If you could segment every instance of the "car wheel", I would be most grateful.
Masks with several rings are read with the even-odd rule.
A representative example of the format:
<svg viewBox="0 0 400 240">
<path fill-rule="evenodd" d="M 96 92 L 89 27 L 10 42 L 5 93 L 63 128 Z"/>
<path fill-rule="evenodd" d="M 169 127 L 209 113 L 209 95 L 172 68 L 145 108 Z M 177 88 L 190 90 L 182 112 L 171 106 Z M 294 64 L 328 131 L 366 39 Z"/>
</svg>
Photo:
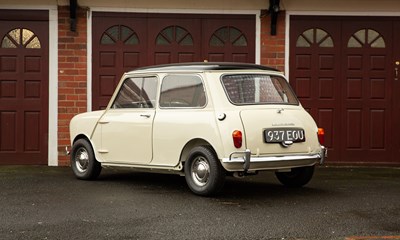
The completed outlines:
<svg viewBox="0 0 400 240">
<path fill-rule="evenodd" d="M 225 180 L 225 172 L 214 152 L 211 148 L 204 146 L 199 146 L 192 149 L 189 154 L 184 166 L 185 178 L 188 185 L 192 192 L 199 195 L 206 196 L 212 195 L 220 191 L 224 184 Z"/>
<path fill-rule="evenodd" d="M 78 179 L 89 180 L 94 179 L 98 177 L 101 171 L 101 165 L 95 158 L 92 146 L 89 142 L 83 139 L 78 139 L 73 145 L 71 153 L 71 165 L 73 172 Z"/>
<path fill-rule="evenodd" d="M 275 173 L 279 181 L 284 185 L 290 187 L 301 187 L 307 184 L 312 178 L 314 171 L 314 166 L 310 166 L 312 167 L 306 167 L 294 168 L 289 172 L 277 172 Z"/>
</svg>

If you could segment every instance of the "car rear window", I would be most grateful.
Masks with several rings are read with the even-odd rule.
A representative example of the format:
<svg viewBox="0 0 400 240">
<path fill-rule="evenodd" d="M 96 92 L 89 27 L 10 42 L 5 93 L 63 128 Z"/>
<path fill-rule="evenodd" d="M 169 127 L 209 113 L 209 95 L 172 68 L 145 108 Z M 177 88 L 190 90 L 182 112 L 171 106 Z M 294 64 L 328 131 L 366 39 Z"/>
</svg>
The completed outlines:
<svg viewBox="0 0 400 240">
<path fill-rule="evenodd" d="M 263 74 L 238 74 L 234 75 L 224 75 L 222 78 L 222 83 L 225 90 L 230 101 L 234 104 L 240 105 L 244 104 L 282 104 L 299 105 L 298 100 L 285 79 L 279 76 L 274 76 Z"/>
</svg>

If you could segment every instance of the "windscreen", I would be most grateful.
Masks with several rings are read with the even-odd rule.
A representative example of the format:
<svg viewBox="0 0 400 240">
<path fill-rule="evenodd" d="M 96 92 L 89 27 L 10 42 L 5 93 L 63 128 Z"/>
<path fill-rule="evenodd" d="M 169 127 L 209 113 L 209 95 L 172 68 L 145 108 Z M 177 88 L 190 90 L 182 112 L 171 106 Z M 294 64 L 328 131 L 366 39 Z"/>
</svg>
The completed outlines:
<svg viewBox="0 0 400 240">
<path fill-rule="evenodd" d="M 230 101 L 234 104 L 240 105 L 253 104 L 283 104 L 298 105 L 298 100 L 285 79 L 279 76 L 274 76 L 263 74 L 237 74 L 235 75 L 224 75 L 222 78 L 222 83 Z"/>
</svg>

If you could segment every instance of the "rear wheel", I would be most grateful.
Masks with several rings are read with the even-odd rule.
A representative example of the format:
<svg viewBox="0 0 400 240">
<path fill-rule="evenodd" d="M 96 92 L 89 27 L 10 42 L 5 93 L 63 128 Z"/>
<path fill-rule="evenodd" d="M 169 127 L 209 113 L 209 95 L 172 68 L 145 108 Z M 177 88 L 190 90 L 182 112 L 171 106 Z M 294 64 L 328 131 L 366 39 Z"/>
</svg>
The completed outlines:
<svg viewBox="0 0 400 240">
<path fill-rule="evenodd" d="M 312 178 L 314 171 L 314 166 L 309 166 L 311 167 L 304 167 L 294 168 L 289 172 L 277 172 L 275 173 L 279 181 L 284 185 L 290 187 L 301 187 L 307 184 Z"/>
<path fill-rule="evenodd" d="M 74 144 L 72 148 L 71 155 L 71 165 L 73 172 L 78 179 L 89 180 L 94 179 L 98 177 L 101 171 L 101 165 L 95 158 L 94 154 L 93 149 L 88 141 L 83 139 L 78 139 Z"/>
<path fill-rule="evenodd" d="M 190 151 L 189 155 L 185 163 L 184 172 L 185 170 L 185 177 L 187 184 L 193 193 L 194 192 L 196 194 L 206 196 L 212 195 L 220 191 L 224 184 L 225 180 L 225 171 L 221 165 L 216 155 L 212 149 L 206 146 L 199 146 L 194 148 Z"/>
</svg>

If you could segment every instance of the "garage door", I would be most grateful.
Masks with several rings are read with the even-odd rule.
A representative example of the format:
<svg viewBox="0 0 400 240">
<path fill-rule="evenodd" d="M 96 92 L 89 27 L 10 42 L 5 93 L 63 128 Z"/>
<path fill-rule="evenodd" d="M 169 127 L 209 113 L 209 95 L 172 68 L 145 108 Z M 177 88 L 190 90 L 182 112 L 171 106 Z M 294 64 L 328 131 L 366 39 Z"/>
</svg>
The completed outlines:
<svg viewBox="0 0 400 240">
<path fill-rule="evenodd" d="M 14 11 L 0 10 L 0 17 L 0 136 L 0 164 L 47 164 L 48 102 L 48 11 Z"/>
<path fill-rule="evenodd" d="M 396 62 L 400 57 L 399 48 L 394 43 L 399 41 L 399 32 L 394 30 L 399 28 L 398 18 L 341 17 L 318 17 L 292 16 L 290 26 L 290 81 L 305 108 L 311 113 L 321 127 L 326 128 L 326 144 L 330 150 L 330 162 L 400 164 L 400 158 L 398 158 L 400 129 L 397 124 L 399 120 L 399 82 L 396 75 Z"/>
<path fill-rule="evenodd" d="M 92 105 L 93 109 L 102 109 L 106 106 L 122 74 L 138 67 L 159 64 L 200 61 L 209 60 L 207 61 L 255 62 L 255 15 L 217 15 L 155 14 L 95 13 L 93 15 L 93 44 Z"/>
</svg>

